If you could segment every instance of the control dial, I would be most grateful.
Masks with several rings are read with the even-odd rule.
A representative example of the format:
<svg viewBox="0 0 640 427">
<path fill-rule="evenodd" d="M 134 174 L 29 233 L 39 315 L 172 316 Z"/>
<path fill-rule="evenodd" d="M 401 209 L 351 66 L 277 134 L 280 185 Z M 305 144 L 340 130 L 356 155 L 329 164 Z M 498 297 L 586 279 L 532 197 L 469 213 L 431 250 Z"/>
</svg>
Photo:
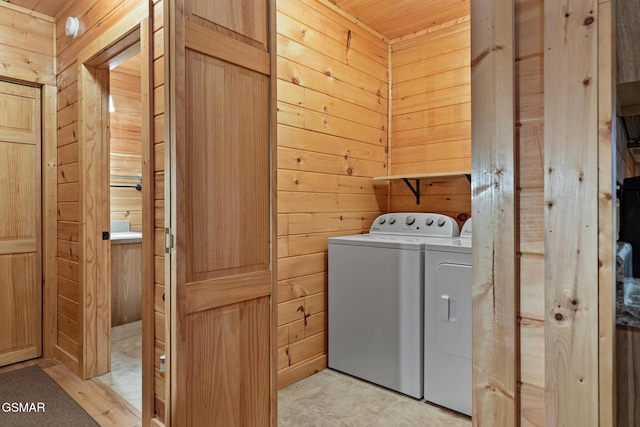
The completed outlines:
<svg viewBox="0 0 640 427">
<path fill-rule="evenodd" d="M 434 221 L 432 217 L 427 217 L 426 221 L 426 225 L 429 226 L 431 226 L 432 225 Z"/>
<path fill-rule="evenodd" d="M 394 224 L 396 221 L 395 217 L 391 217 L 390 219 L 389 217 L 389 224 Z"/>
<path fill-rule="evenodd" d="M 383 217 L 381 217 L 380 219 L 379 217 L 378 223 L 380 224 L 384 224 L 386 221 L 387 220 Z"/>
<path fill-rule="evenodd" d="M 407 216 L 406 221 L 406 225 L 412 225 L 415 221 L 415 217 L 413 216 Z"/>
<path fill-rule="evenodd" d="M 441 227 L 445 225 L 445 219 L 443 218 L 439 218 L 437 222 L 438 227 Z"/>
</svg>

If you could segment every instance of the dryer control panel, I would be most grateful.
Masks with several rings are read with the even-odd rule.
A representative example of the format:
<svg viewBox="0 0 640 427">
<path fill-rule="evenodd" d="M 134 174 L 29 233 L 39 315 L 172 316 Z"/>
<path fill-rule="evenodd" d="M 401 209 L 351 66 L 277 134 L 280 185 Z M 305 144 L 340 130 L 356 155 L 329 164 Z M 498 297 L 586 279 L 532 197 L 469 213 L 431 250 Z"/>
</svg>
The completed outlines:
<svg viewBox="0 0 640 427">
<path fill-rule="evenodd" d="M 434 213 L 390 213 L 381 215 L 375 219 L 370 228 L 370 234 L 384 234 L 407 235 L 430 237 L 455 237 L 459 236 L 459 228 L 457 222 L 452 218 L 445 215 Z"/>
</svg>

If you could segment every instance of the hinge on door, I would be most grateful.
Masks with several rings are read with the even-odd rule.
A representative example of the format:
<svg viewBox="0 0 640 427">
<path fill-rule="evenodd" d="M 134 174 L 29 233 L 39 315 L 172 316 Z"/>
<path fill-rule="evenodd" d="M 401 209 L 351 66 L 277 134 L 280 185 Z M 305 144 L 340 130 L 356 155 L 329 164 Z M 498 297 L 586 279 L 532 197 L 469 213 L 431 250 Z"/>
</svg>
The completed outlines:
<svg viewBox="0 0 640 427">
<path fill-rule="evenodd" d="M 170 228 L 165 228 L 165 253 L 170 253 L 170 251 L 174 244 L 173 241 L 174 238 Z"/>
</svg>

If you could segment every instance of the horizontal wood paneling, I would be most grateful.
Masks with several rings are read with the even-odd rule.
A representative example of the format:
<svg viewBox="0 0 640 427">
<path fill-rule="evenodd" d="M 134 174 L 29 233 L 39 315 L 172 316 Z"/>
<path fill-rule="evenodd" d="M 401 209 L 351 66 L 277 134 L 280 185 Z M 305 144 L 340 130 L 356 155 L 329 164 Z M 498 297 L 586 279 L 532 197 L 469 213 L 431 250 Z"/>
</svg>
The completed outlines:
<svg viewBox="0 0 640 427">
<path fill-rule="evenodd" d="M 54 55 L 55 31 L 55 25 L 52 20 L 30 14 L 27 10 L 22 11 L 18 8 L 9 6 L 4 2 L 0 2 L 0 51 L 2 51 L 2 61 L 0 61 L 0 76 L 21 81 L 56 86 Z"/>
<path fill-rule="evenodd" d="M 520 385 L 519 389 L 520 395 L 520 427 L 539 427 L 545 425 L 545 415 L 544 396 L 545 392 L 544 388 L 539 387 L 525 383 Z"/>
<path fill-rule="evenodd" d="M 142 176 L 142 129 L 140 55 L 138 54 L 111 70 L 109 74 L 110 84 L 110 94 L 113 99 L 115 111 L 110 113 L 110 164 L 111 184 L 134 186 L 143 182 L 139 179 L 133 178 Z M 111 220 L 129 221 L 131 231 L 142 231 L 142 192 L 132 188 L 120 188 L 112 187 L 111 192 Z M 119 176 L 128 178 L 117 178 Z"/>
<path fill-rule="evenodd" d="M 434 31 L 392 41 L 392 109 L 390 156 L 390 175 L 471 170 L 470 71 L 470 26 L 467 19 Z M 470 184 L 465 177 L 421 181 L 421 202 L 418 206 L 415 199 L 402 181 L 391 182 L 391 211 L 425 211 L 442 213 L 456 218 L 460 226 L 471 215 Z"/>
<path fill-rule="evenodd" d="M 278 196 L 278 313 L 279 335 L 278 367 L 279 387 L 301 379 L 326 366 L 326 315 L 327 239 L 332 236 L 359 233 L 368 229 L 373 219 L 387 208 L 388 184 L 373 183 L 370 177 L 387 174 L 388 76 L 388 45 L 321 2 L 284 0 L 278 2 Z"/>
<path fill-rule="evenodd" d="M 519 405 L 521 426 L 545 426 L 545 300 L 544 195 L 544 82 L 543 51 L 544 17 L 542 0 L 517 0 L 515 4 L 516 37 L 515 68 L 516 99 L 517 187 L 516 205 L 517 213 L 516 231 L 518 250 L 521 254 L 519 266 L 520 322 L 520 370 L 518 379 L 521 383 Z"/>
<path fill-rule="evenodd" d="M 77 243 L 80 239 L 79 178 L 78 162 L 80 145 L 78 138 L 78 115 L 77 56 L 84 48 L 99 38 L 115 24 L 133 11 L 142 1 L 107 0 L 101 1 L 91 0 L 84 2 L 67 2 L 64 8 L 55 11 L 62 15 L 54 24 L 52 42 L 49 46 L 56 51 L 55 71 L 57 75 L 56 80 L 59 93 L 57 105 L 58 115 L 57 137 L 58 155 L 58 193 L 63 196 L 58 200 L 58 294 L 64 296 L 77 304 L 81 304 L 82 285 L 79 281 L 79 265 L 81 261 Z M 73 371 L 82 375 L 82 343 L 81 334 L 76 338 L 68 336 L 71 330 L 68 323 L 59 323 L 56 356 Z M 66 16 L 77 16 L 82 23 L 78 38 L 72 39 L 64 34 Z M 82 319 L 78 319 L 78 330 L 83 331 Z"/>
<path fill-rule="evenodd" d="M 152 137 L 153 143 L 153 166 L 156 177 L 154 185 L 154 236 L 161 236 L 162 243 L 160 248 L 156 247 L 155 254 L 154 279 L 155 283 L 154 294 L 149 296 L 155 300 L 154 315 L 156 319 L 165 319 L 165 269 L 164 246 L 164 200 L 165 196 L 164 175 L 165 162 L 164 157 L 165 125 L 164 114 L 165 65 L 164 50 L 164 0 L 154 3 L 152 19 L 154 36 L 152 40 L 154 65 L 152 69 L 152 85 L 154 89 L 154 105 L 163 104 L 157 110 L 163 113 L 154 114 L 153 121 Z M 152 391 L 154 395 L 153 416 L 163 423 L 165 419 L 165 398 L 167 394 L 164 378 L 155 375 Z M 153 330 L 155 353 L 155 363 L 159 363 L 159 355 L 165 354 L 165 338 L 167 325 L 155 323 Z"/>
</svg>

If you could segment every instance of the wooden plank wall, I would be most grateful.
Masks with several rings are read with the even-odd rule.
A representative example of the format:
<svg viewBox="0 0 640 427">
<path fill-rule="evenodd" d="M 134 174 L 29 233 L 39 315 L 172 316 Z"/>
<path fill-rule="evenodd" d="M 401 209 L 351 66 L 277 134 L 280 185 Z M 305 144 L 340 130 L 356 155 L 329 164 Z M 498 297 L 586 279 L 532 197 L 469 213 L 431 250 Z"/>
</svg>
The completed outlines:
<svg viewBox="0 0 640 427">
<path fill-rule="evenodd" d="M 57 300 L 56 283 L 56 266 L 57 262 L 56 227 L 57 187 L 56 154 L 56 112 L 55 39 L 56 29 L 53 18 L 18 7 L 6 2 L 0 2 L 0 50 L 3 60 L 0 66 L 0 78 L 42 84 L 43 116 L 42 138 L 43 162 L 46 166 L 43 170 L 43 192 L 46 203 L 43 208 L 43 357 L 52 357 L 54 344 L 57 340 L 55 305 Z"/>
<path fill-rule="evenodd" d="M 522 426 L 545 426 L 544 395 L 545 380 L 544 279 L 544 236 L 543 232 L 544 216 L 544 78 L 543 61 L 544 9 L 542 0 L 516 0 L 515 27 L 516 119 L 517 157 L 518 169 L 516 186 L 517 226 L 517 247 L 520 263 L 520 371 L 518 379 L 520 388 L 520 417 Z"/>
<path fill-rule="evenodd" d="M 605 207 L 599 212 L 598 198 L 599 180 L 598 150 L 599 88 L 608 86 L 598 75 L 599 59 L 604 64 L 608 59 L 598 58 L 598 31 L 603 25 L 599 11 L 590 1 L 570 0 L 564 3 L 545 2 L 544 7 L 544 149 L 545 155 L 544 168 L 545 316 L 546 375 L 545 379 L 546 425 L 599 426 L 601 406 L 607 404 L 601 399 L 598 406 L 590 403 L 599 401 L 600 369 L 604 368 L 599 357 L 600 345 L 605 349 L 611 337 L 609 331 L 599 327 L 599 313 L 611 310 L 599 306 L 599 271 L 601 265 L 610 265 L 610 241 L 599 245 L 598 232 L 607 233 L 606 228 L 599 225 L 600 215 L 605 214 Z M 610 168 L 610 164 L 604 159 L 603 168 Z M 571 409 L 582 408 L 579 412 Z"/>
<path fill-rule="evenodd" d="M 56 33 L 58 104 L 58 297 L 58 331 L 55 357 L 73 371 L 80 374 L 81 358 L 82 331 L 80 301 L 81 296 L 79 278 L 79 214 L 78 121 L 77 55 L 90 43 L 96 39 L 139 5 L 141 1 L 111 0 L 71 2 L 56 15 Z M 65 21 L 67 16 L 77 16 L 82 23 L 80 32 L 77 38 L 73 39 L 65 35 Z"/>
<path fill-rule="evenodd" d="M 330 236 L 356 234 L 367 230 L 375 217 L 387 209 L 388 185 L 372 184 L 370 177 L 387 175 L 388 67 L 388 43 L 380 36 L 364 28 L 327 2 L 312 0 L 279 0 L 277 4 L 278 86 L 278 311 L 278 388 L 284 387 L 327 366 L 326 336 L 327 240 Z"/>
<path fill-rule="evenodd" d="M 21 81 L 55 86 L 55 43 L 53 37 L 55 33 L 55 26 L 52 18 L 14 6 L 10 3 L 0 2 L 0 50 L 2 54 L 2 61 L 0 65 L 0 76 Z"/>
<path fill-rule="evenodd" d="M 391 127 L 390 162 L 391 175 L 471 170 L 470 16 L 467 2 L 467 15 L 463 18 L 433 27 L 412 35 L 405 36 L 391 41 L 392 116 Z M 471 185 L 465 176 L 445 179 L 425 180 L 421 181 L 421 204 L 416 206 L 415 198 L 403 181 L 391 182 L 391 211 L 408 211 L 437 212 L 456 218 L 460 227 L 471 214 Z"/>
<path fill-rule="evenodd" d="M 153 152 L 154 162 L 154 217 L 155 231 L 154 235 L 155 269 L 154 318 L 154 340 L 155 346 L 154 369 L 154 403 L 153 407 L 154 417 L 164 423 L 165 417 L 165 374 L 160 372 L 160 356 L 165 354 L 165 337 L 167 329 L 165 314 L 165 242 L 164 236 L 165 218 L 165 127 L 164 113 L 165 109 L 165 68 L 164 53 L 165 49 L 164 30 L 164 0 L 153 0 L 152 22 L 153 28 L 152 52 L 153 62 Z"/>
<path fill-rule="evenodd" d="M 116 112 L 110 112 L 110 172 L 112 185 L 134 185 L 142 183 L 139 179 L 134 178 L 142 175 L 142 129 L 140 55 L 138 54 L 110 71 L 110 92 Z M 130 222 L 131 231 L 142 231 L 142 192 L 132 188 L 111 187 L 111 220 L 126 220 Z"/>
<path fill-rule="evenodd" d="M 640 330 L 634 327 L 618 325 L 616 329 L 616 368 L 617 372 L 616 379 L 617 427 L 632 427 L 640 425 L 640 372 L 638 364 L 638 354 L 640 351 Z"/>
</svg>

